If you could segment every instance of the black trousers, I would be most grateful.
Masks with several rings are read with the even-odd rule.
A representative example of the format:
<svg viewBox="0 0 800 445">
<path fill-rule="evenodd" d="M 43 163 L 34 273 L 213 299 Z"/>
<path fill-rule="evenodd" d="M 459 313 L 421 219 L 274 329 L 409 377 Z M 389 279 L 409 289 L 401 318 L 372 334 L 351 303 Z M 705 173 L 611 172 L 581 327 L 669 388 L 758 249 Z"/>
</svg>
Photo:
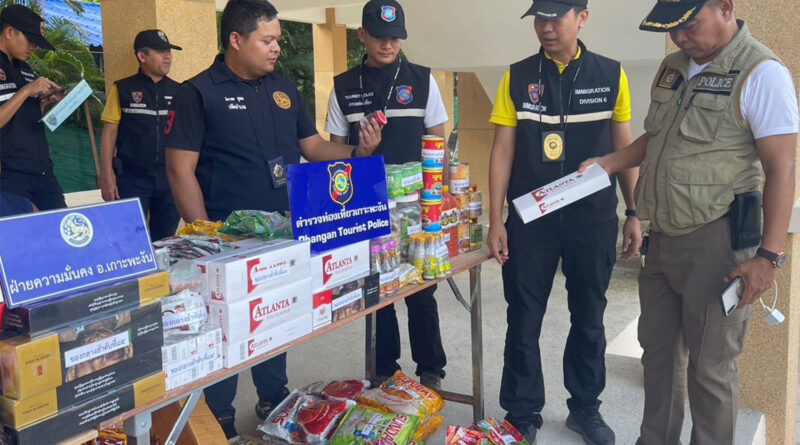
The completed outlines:
<svg viewBox="0 0 800 445">
<path fill-rule="evenodd" d="M 603 317 L 607 302 L 605 295 L 616 258 L 616 241 L 619 223 L 616 219 L 580 228 L 549 227 L 536 222 L 526 225 L 513 213 L 506 222 L 510 258 L 502 270 L 505 297 L 507 302 L 507 329 L 499 404 L 507 411 L 507 419 L 514 424 L 532 424 L 538 428 L 542 426 L 541 412 L 545 403 L 545 392 L 539 343 L 543 319 L 559 260 L 565 277 L 571 325 L 563 357 L 564 384 L 571 397 L 566 401 L 570 410 L 600 407 L 599 396 L 604 389 L 606 380 L 604 356 L 606 344 Z"/>
<path fill-rule="evenodd" d="M 404 300 L 408 310 L 408 326 L 412 358 L 417 365 L 416 375 L 426 372 L 445 377 L 446 356 L 442 345 L 439 325 L 438 308 L 434 294 L 437 286 L 434 285 L 415 294 Z M 401 368 L 397 362 L 401 355 L 400 333 L 394 304 L 377 311 L 376 354 L 376 371 L 378 375 L 389 376 Z"/>
<path fill-rule="evenodd" d="M 149 212 L 149 227 L 151 238 L 154 241 L 175 235 L 180 218 L 179 213 L 175 204 L 165 171 L 151 172 L 135 172 L 128 169 L 117 176 L 117 185 L 119 194 L 122 199 L 139 197 L 146 218 Z"/>
<path fill-rule="evenodd" d="M 63 191 L 52 171 L 41 173 L 25 173 L 7 169 L 3 169 L 0 173 L 0 190 L 8 193 L 27 198 L 34 203 L 39 210 L 50 210 L 64 208 L 66 207 Z"/>
</svg>

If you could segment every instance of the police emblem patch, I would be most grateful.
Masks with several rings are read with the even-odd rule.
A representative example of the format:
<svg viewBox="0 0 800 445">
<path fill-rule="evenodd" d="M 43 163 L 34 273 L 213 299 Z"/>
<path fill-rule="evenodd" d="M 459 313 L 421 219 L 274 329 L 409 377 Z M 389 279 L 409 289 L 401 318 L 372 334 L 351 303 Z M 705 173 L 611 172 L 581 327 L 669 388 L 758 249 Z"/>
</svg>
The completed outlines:
<svg viewBox="0 0 800 445">
<path fill-rule="evenodd" d="M 667 68 L 662 74 L 657 85 L 658 87 L 668 89 L 674 89 L 677 83 L 682 77 L 679 71 Z"/>
<path fill-rule="evenodd" d="M 135 91 L 133 92 L 132 93 L 132 98 L 135 103 L 141 103 L 141 102 L 143 98 L 143 92 L 139 91 Z"/>
<path fill-rule="evenodd" d="M 352 199 L 354 191 L 352 181 L 352 165 L 341 162 L 337 162 L 328 167 L 330 178 L 329 192 L 332 200 L 339 205 L 344 206 Z"/>
<path fill-rule="evenodd" d="M 413 86 L 403 85 L 396 88 L 397 92 L 396 98 L 397 102 L 403 105 L 407 105 L 413 101 L 413 93 L 412 95 Z"/>
<path fill-rule="evenodd" d="M 0 69 L 0 81 L 6 81 L 7 78 L 5 73 L 4 70 Z"/>
<path fill-rule="evenodd" d="M 69 213 L 61 220 L 60 228 L 62 239 L 70 246 L 78 248 L 83 247 L 89 244 L 93 238 L 93 227 L 90 220 L 82 214 L 78 213 Z"/>
<path fill-rule="evenodd" d="M 281 91 L 277 91 L 273 94 L 273 98 L 277 106 L 287 111 L 291 106 L 292 103 L 291 100 L 287 94 Z"/>
<path fill-rule="evenodd" d="M 283 165 L 279 164 L 275 164 L 274 168 L 273 169 L 273 175 L 277 178 L 283 178 L 285 174 L 285 169 Z"/>
<path fill-rule="evenodd" d="M 544 85 L 536 84 L 528 84 L 528 93 L 532 104 L 538 104 L 540 100 L 543 95 L 544 89 Z"/>
<path fill-rule="evenodd" d="M 393 22 L 396 18 L 396 8 L 391 6 L 382 6 L 381 9 L 381 19 L 385 21 L 386 22 Z"/>
</svg>

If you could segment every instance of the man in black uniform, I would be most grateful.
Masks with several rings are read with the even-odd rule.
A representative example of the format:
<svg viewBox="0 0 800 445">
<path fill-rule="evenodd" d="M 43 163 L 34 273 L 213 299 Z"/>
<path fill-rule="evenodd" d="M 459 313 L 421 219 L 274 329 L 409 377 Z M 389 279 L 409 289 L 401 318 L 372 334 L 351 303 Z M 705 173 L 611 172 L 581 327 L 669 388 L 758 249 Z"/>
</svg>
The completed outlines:
<svg viewBox="0 0 800 445">
<path fill-rule="evenodd" d="M 139 71 L 134 75 L 115 82 L 109 94 L 102 118 L 104 125 L 101 141 L 102 172 L 100 183 L 102 198 L 107 201 L 125 198 L 139 197 L 145 215 L 149 214 L 150 235 L 153 241 L 174 235 L 180 218 L 167 179 L 165 165 L 165 130 L 168 112 L 179 84 L 167 76 L 172 64 L 172 50 L 182 49 L 170 43 L 165 33 L 160 30 L 146 30 L 139 32 L 134 41 L 134 51 L 139 64 Z"/>
<path fill-rule="evenodd" d="M 504 364 L 499 403 L 508 412 L 507 417 L 532 443 L 543 423 L 541 412 L 546 400 L 538 340 L 546 307 L 559 261 L 566 279 L 571 326 L 563 358 L 564 382 L 569 393 L 567 427 L 581 434 L 587 444 L 614 444 L 615 436 L 599 413 L 599 396 L 605 385 L 605 339 L 603 316 L 607 301 L 605 295 L 616 258 L 616 242 L 618 230 L 616 189 L 610 187 L 525 225 L 511 204 L 512 200 L 577 170 L 581 162 L 592 157 L 624 148 L 631 142 L 630 117 L 630 96 L 626 77 L 619 63 L 588 51 L 577 35 L 588 19 L 587 0 L 535 0 L 525 16 L 535 16 L 534 28 L 541 44 L 540 53 L 512 65 L 500 85 L 491 119 L 496 126 L 490 162 L 490 225 L 487 241 L 490 251 L 503 267 L 504 294 L 508 304 Z M 623 260 L 632 257 L 641 243 L 640 222 L 635 218 L 633 192 L 638 172 L 630 170 L 620 173 L 620 184 L 628 210 L 623 233 Z M 509 213 L 505 226 L 502 220 L 503 202 L 508 198 Z"/>
<path fill-rule="evenodd" d="M 363 64 L 336 77 L 330 99 L 326 127 L 332 141 L 355 144 L 359 142 L 357 128 L 364 115 L 379 110 L 384 112 L 389 122 L 382 130 L 382 142 L 374 154 L 383 155 L 387 164 L 399 164 L 421 160 L 421 137 L 427 134 L 444 137 L 444 124 L 448 118 L 438 87 L 428 68 L 400 60 L 399 54 L 407 34 L 402 6 L 394 0 L 372 0 L 365 5 L 362 12 L 362 27 L 358 31 L 360 39 L 365 47 L 366 53 Z M 438 390 L 445 373 L 446 357 L 441 341 L 437 303 L 434 297 L 435 285 L 405 299 L 408 310 L 408 327 L 413 360 L 417 363 L 416 373 L 424 385 Z M 401 355 L 399 329 L 394 305 L 377 311 L 376 370 L 378 380 L 385 380 L 401 367 L 397 362 Z M 445 173 L 449 169 L 445 160 Z"/>
<path fill-rule="evenodd" d="M 41 122 L 42 108 L 63 98 L 58 85 L 44 77 L 37 77 L 26 62 L 37 48 L 54 49 L 43 37 L 44 20 L 25 6 L 11 5 L 0 11 L 0 190 L 30 199 L 41 211 L 66 207 L 63 192 L 54 174 L 44 127 Z"/>
<path fill-rule="evenodd" d="M 167 126 L 167 172 L 178 209 L 185 221 L 225 219 L 235 209 L 253 209 L 284 212 L 290 209 L 284 173 L 286 165 L 299 163 L 301 154 L 310 161 L 321 161 L 369 155 L 380 142 L 380 128 L 374 120 L 361 129 L 361 143 L 356 147 L 324 141 L 317 133 L 296 87 L 288 80 L 273 73 L 280 51 L 281 26 L 277 18 L 277 11 L 267 0 L 230 0 L 223 11 L 221 32 L 224 54 L 217 57 L 212 66 L 180 86 Z M 253 379 L 259 396 L 256 413 L 262 419 L 287 395 L 286 354 L 282 354 L 252 368 Z M 229 438 L 235 437 L 233 401 L 238 380 L 235 376 L 205 389 L 206 401 Z"/>
</svg>

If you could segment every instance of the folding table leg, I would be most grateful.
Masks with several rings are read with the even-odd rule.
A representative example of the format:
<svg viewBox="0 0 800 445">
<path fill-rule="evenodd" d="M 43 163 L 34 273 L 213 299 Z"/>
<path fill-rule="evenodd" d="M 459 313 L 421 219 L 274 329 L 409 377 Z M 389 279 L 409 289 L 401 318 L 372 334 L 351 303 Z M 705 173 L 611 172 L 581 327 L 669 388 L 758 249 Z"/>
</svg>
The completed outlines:
<svg viewBox="0 0 800 445">
<path fill-rule="evenodd" d="M 375 313 L 370 313 L 365 318 L 366 325 L 365 346 L 365 374 L 367 380 L 373 381 L 376 376 L 376 319 L 377 317 Z"/>
<path fill-rule="evenodd" d="M 128 437 L 128 445 L 150 445 L 150 432 L 152 425 L 152 420 L 150 411 L 136 415 L 124 421 L 124 429 L 125 433 Z"/>
<path fill-rule="evenodd" d="M 476 422 L 484 418 L 484 407 L 483 374 L 482 372 L 483 366 L 482 331 L 481 266 L 479 265 L 470 270 L 471 333 L 473 377 L 473 417 Z"/>
</svg>

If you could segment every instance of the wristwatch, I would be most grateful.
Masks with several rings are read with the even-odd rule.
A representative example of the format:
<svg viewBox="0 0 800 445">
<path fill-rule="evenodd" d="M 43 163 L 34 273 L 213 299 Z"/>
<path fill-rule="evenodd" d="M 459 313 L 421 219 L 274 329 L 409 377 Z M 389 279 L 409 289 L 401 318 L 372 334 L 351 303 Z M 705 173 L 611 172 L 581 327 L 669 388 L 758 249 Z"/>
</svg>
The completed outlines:
<svg viewBox="0 0 800 445">
<path fill-rule="evenodd" d="M 626 217 L 637 217 L 636 212 L 635 210 L 627 209 L 626 209 L 624 214 L 625 214 Z"/>
<path fill-rule="evenodd" d="M 766 259 L 771 262 L 776 269 L 779 269 L 783 267 L 786 261 L 786 254 L 783 252 L 775 253 L 762 248 L 757 248 L 756 255 L 760 256 Z"/>
</svg>

